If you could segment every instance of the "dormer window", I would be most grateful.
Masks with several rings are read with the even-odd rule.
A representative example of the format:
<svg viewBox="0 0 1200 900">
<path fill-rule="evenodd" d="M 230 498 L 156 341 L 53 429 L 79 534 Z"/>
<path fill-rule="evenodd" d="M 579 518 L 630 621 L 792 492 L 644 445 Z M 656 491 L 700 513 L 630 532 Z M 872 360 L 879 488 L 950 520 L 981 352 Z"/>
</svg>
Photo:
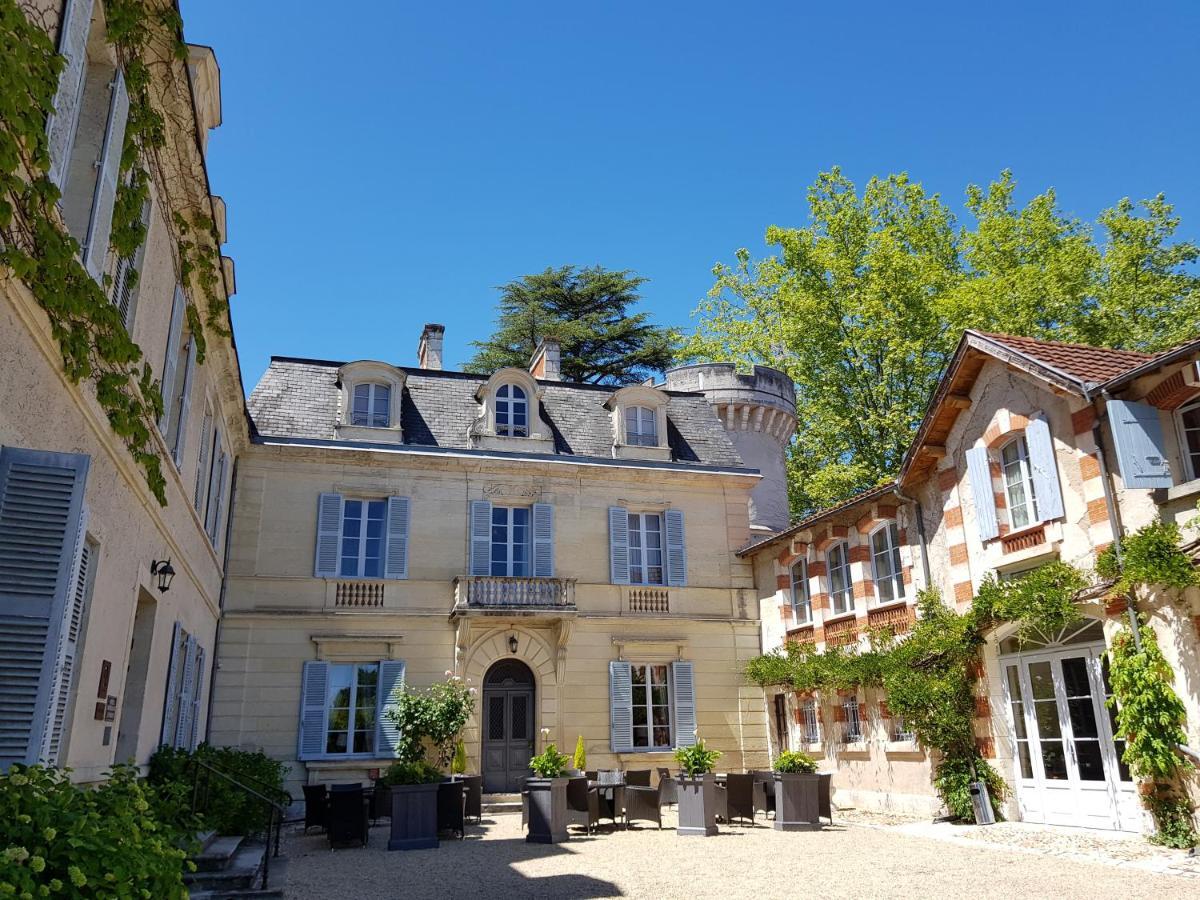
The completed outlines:
<svg viewBox="0 0 1200 900">
<path fill-rule="evenodd" d="M 658 447 L 659 443 L 657 424 L 657 414 L 655 410 L 646 407 L 636 406 L 628 406 L 625 411 L 626 443 L 633 446 Z"/>
<path fill-rule="evenodd" d="M 467 436 L 473 447 L 527 453 L 551 453 L 555 451 L 554 439 L 547 423 L 543 421 L 541 405 L 544 388 L 526 371 L 512 366 L 498 371 L 476 389 L 475 398 L 480 405 L 478 417 L 471 425 Z"/>
<path fill-rule="evenodd" d="M 391 423 L 390 409 L 391 403 L 391 390 L 389 385 L 370 382 L 358 384 L 354 386 L 351 419 L 351 424 L 355 426 L 383 428 L 389 427 Z"/>
<path fill-rule="evenodd" d="M 344 440 L 380 442 L 398 442 L 402 440 L 400 411 L 406 376 L 403 371 L 385 363 L 373 361 L 358 361 L 343 365 L 338 371 L 338 379 L 341 392 L 339 413 L 336 428 L 337 436 Z"/>
<path fill-rule="evenodd" d="M 665 392 L 649 385 L 630 385 L 616 391 L 605 401 L 605 407 L 612 412 L 613 436 L 613 454 L 615 458 L 634 459 L 667 460 L 671 459 L 671 451 L 667 441 L 667 407 L 670 399 Z"/>
<path fill-rule="evenodd" d="M 514 437 L 527 437 L 529 433 L 528 400 L 526 393 L 520 386 L 513 384 L 504 384 L 497 389 L 495 397 L 495 430 L 498 435 Z"/>
</svg>

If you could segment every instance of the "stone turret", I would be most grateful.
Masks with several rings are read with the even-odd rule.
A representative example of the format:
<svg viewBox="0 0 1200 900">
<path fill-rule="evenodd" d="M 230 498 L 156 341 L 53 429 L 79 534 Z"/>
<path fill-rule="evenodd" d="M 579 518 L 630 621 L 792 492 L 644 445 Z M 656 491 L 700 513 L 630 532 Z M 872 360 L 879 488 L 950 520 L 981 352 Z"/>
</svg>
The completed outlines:
<svg viewBox="0 0 1200 900">
<path fill-rule="evenodd" d="M 759 469 L 763 477 L 750 495 L 750 527 L 757 531 L 776 531 L 788 527 L 789 509 L 785 460 L 786 447 L 797 426 L 794 385 L 784 372 L 764 366 L 754 366 L 752 373 L 739 373 L 732 363 L 710 363 L 678 367 L 667 371 L 665 386 L 668 390 L 700 392 L 705 395 L 725 427 L 731 440 L 747 466 Z"/>
</svg>

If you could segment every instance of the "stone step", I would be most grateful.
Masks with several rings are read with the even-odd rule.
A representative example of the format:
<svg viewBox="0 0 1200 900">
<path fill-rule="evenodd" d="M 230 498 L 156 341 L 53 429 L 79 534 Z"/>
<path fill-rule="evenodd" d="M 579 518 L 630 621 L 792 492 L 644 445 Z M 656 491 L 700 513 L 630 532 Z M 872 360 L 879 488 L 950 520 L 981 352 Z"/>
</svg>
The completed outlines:
<svg viewBox="0 0 1200 900">
<path fill-rule="evenodd" d="M 240 836 L 213 836 L 206 841 L 203 850 L 192 859 L 198 871 L 209 872 L 223 870 L 229 865 L 244 839 Z"/>
<path fill-rule="evenodd" d="M 481 808 L 483 813 L 490 814 L 513 812 L 518 812 L 522 809 L 521 795 L 516 793 L 492 793 L 483 795 Z"/>
<path fill-rule="evenodd" d="M 287 865 L 288 861 L 286 857 L 271 858 L 269 874 L 269 885 L 266 889 L 259 887 L 241 889 L 233 888 L 193 889 L 190 894 L 191 900 L 282 900 L 285 896 L 285 891 L 287 880 Z"/>
<path fill-rule="evenodd" d="M 262 843 L 237 838 L 240 845 L 224 867 L 216 870 L 190 872 L 184 874 L 184 881 L 190 892 L 218 892 L 241 891 L 258 888 L 261 883 L 261 871 L 266 848 Z"/>
</svg>

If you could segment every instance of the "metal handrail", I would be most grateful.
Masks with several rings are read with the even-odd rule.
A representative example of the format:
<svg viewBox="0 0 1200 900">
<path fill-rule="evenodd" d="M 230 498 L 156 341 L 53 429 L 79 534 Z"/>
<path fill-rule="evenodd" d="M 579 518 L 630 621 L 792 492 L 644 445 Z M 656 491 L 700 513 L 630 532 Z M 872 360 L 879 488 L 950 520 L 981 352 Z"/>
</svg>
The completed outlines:
<svg viewBox="0 0 1200 900">
<path fill-rule="evenodd" d="M 268 814 L 266 830 L 266 850 L 264 857 L 262 890 L 266 890 L 269 885 L 269 869 L 272 856 L 278 857 L 280 850 L 281 830 L 286 810 L 285 806 L 216 767 L 198 758 L 192 758 L 194 768 L 191 812 L 196 814 L 200 805 L 201 785 L 203 780 L 205 790 L 204 797 L 207 802 L 211 776 L 215 775 L 252 798 L 262 803 Z M 261 786 L 286 797 L 290 806 L 291 796 L 286 792 L 264 783 L 250 776 L 242 776 L 248 780 L 254 781 Z M 274 832 L 274 849 L 272 853 L 272 832 Z"/>
</svg>

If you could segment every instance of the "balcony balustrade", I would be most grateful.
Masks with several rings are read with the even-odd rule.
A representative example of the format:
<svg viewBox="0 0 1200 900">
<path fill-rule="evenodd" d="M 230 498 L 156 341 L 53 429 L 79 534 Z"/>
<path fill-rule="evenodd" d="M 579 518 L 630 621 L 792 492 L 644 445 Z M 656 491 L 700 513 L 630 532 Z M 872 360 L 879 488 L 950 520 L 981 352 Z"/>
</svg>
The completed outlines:
<svg viewBox="0 0 1200 900">
<path fill-rule="evenodd" d="M 522 577 L 480 576 L 460 576 L 455 579 L 455 595 L 454 612 L 462 612 L 470 610 L 495 611 L 575 611 L 575 579 Z"/>
</svg>

